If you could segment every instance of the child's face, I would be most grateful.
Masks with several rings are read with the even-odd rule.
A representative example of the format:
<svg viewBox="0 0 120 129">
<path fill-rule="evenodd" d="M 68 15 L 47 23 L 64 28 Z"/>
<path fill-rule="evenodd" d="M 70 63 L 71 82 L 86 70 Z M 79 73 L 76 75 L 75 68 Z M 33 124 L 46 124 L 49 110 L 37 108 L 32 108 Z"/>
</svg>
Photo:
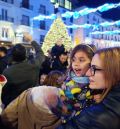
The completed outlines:
<svg viewBox="0 0 120 129">
<path fill-rule="evenodd" d="M 90 59 L 88 57 L 86 53 L 82 51 L 77 51 L 79 52 L 76 52 L 73 58 L 72 63 L 72 67 L 73 71 L 76 75 L 77 76 L 84 76 L 87 71 L 89 68 Z"/>
<path fill-rule="evenodd" d="M 42 85 L 46 78 L 48 76 L 44 74 L 42 76 L 41 74 L 40 81 L 41 86 Z"/>
</svg>

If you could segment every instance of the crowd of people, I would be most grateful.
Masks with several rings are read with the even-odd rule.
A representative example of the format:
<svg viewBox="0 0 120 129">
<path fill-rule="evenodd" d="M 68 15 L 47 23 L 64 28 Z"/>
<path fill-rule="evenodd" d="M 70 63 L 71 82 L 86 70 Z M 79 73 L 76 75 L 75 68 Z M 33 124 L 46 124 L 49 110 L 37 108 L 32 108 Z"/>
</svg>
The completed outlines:
<svg viewBox="0 0 120 129">
<path fill-rule="evenodd" d="M 0 126 L 4 129 L 119 129 L 120 127 L 120 109 L 119 111 L 120 103 L 120 47 L 114 47 L 101 49 L 97 50 L 95 46 L 91 44 L 80 44 L 74 47 L 70 53 L 66 51 L 63 44 L 59 40 L 52 49 L 48 51 L 48 56 L 45 56 L 41 49 L 40 45 L 33 41 L 32 36 L 27 33 L 24 37 L 31 45 L 34 49 L 35 52 L 33 56 L 30 55 L 29 58 L 24 46 L 20 44 L 15 45 L 9 52 L 9 55 L 4 47 L 0 47 L 0 71 L 2 75 L 0 79 L 1 93 L 1 108 L 2 110 L 0 118 Z M 3 83 L 1 78 L 3 78 Z"/>
</svg>

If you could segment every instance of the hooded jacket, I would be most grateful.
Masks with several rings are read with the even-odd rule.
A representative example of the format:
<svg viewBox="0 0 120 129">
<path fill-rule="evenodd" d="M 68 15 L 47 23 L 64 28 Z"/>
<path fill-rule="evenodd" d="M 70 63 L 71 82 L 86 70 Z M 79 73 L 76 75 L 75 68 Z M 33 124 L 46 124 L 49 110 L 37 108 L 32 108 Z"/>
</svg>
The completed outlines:
<svg viewBox="0 0 120 129">
<path fill-rule="evenodd" d="M 51 94 L 54 94 L 58 96 L 59 90 L 56 88 L 54 87 L 41 86 L 33 88 L 32 88 L 23 92 L 23 93 L 7 106 L 5 110 L 3 112 L 1 116 L 1 118 L 4 124 L 8 126 L 6 127 L 13 127 L 13 129 L 55 129 L 60 122 L 59 118 L 52 113 L 49 107 L 46 102 L 48 99 L 48 97 L 50 101 L 50 98 Z M 53 98 L 52 104 L 51 102 L 52 105 L 55 102 Z"/>
<path fill-rule="evenodd" d="M 85 109 L 81 111 L 80 115 L 79 115 L 68 122 L 58 127 L 57 129 L 120 129 L 120 84 L 119 84 L 113 88 L 101 103 L 95 105 Z"/>
</svg>

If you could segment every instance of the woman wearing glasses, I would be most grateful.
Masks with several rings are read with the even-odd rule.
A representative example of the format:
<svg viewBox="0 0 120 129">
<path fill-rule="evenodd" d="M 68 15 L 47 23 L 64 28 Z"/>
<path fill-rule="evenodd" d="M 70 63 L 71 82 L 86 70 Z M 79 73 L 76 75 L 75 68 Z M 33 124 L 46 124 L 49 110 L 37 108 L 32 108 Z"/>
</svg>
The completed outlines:
<svg viewBox="0 0 120 129">
<path fill-rule="evenodd" d="M 91 65 L 91 66 L 87 72 L 87 77 L 88 75 L 90 80 L 90 84 L 89 86 L 92 91 L 92 92 L 94 95 L 95 104 L 90 107 L 83 109 L 79 115 L 75 117 L 71 120 L 66 123 L 61 125 L 58 129 L 119 129 L 120 127 L 120 47 L 115 47 L 117 48 L 108 48 L 97 51 L 92 60 Z"/>
</svg>

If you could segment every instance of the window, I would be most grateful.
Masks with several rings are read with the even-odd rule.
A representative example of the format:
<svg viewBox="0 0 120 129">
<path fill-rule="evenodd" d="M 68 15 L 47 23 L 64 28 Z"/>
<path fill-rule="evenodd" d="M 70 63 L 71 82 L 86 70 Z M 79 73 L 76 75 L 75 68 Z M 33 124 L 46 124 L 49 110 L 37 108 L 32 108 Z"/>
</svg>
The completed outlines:
<svg viewBox="0 0 120 129">
<path fill-rule="evenodd" d="M 45 36 L 44 35 L 40 35 L 40 43 L 41 45 L 44 41 Z"/>
<path fill-rule="evenodd" d="M 40 21 L 40 29 L 46 30 L 44 29 L 46 29 L 46 26 L 45 21 Z"/>
<path fill-rule="evenodd" d="M 61 18 L 65 21 L 66 21 L 66 18 L 65 17 Z"/>
<path fill-rule="evenodd" d="M 89 21 L 89 15 L 88 13 L 87 18 Z"/>
<path fill-rule="evenodd" d="M 90 34 L 86 33 L 86 37 L 89 37 L 89 35 Z"/>
<path fill-rule="evenodd" d="M 73 17 L 71 17 L 70 20 L 71 23 L 73 23 Z"/>
<path fill-rule="evenodd" d="M 29 0 L 22 0 L 22 7 L 29 9 Z"/>
<path fill-rule="evenodd" d="M 46 14 L 46 6 L 42 5 L 40 5 L 39 12 L 42 14 Z"/>
<path fill-rule="evenodd" d="M 7 0 L 3 0 L 1 1 L 7 2 Z"/>
<path fill-rule="evenodd" d="M 8 11 L 5 9 L 0 10 L 2 11 L 2 20 L 7 20 L 7 19 L 8 15 L 7 17 Z"/>
<path fill-rule="evenodd" d="M 59 0 L 59 5 L 64 7 L 65 3 L 65 0 Z"/>
<path fill-rule="evenodd" d="M 50 14 L 49 11 L 46 11 L 46 15 L 49 15 Z"/>
<path fill-rule="evenodd" d="M 29 26 L 30 24 L 29 20 L 29 16 L 23 15 L 22 14 L 22 19 L 21 23 L 22 25 L 26 25 Z"/>
<path fill-rule="evenodd" d="M 117 37 L 116 36 L 114 37 L 115 41 L 117 41 Z"/>
<path fill-rule="evenodd" d="M 70 29 L 70 33 L 72 34 L 73 33 L 73 29 L 71 27 Z"/>
<path fill-rule="evenodd" d="M 87 24 L 89 24 L 89 21 L 87 21 Z"/>
<path fill-rule="evenodd" d="M 58 2 L 58 0 L 49 0 L 53 3 Z"/>
<path fill-rule="evenodd" d="M 8 28 L 2 28 L 2 37 L 4 38 L 8 38 Z"/>
<path fill-rule="evenodd" d="M 72 10 L 70 9 L 72 9 L 72 5 L 70 1 L 69 0 L 65 0 L 65 8 Z"/>
<path fill-rule="evenodd" d="M 59 3 L 60 6 L 70 10 L 72 9 L 72 5 L 71 0 L 50 0 L 52 4 L 53 3 L 56 4 L 54 3 Z"/>
</svg>

